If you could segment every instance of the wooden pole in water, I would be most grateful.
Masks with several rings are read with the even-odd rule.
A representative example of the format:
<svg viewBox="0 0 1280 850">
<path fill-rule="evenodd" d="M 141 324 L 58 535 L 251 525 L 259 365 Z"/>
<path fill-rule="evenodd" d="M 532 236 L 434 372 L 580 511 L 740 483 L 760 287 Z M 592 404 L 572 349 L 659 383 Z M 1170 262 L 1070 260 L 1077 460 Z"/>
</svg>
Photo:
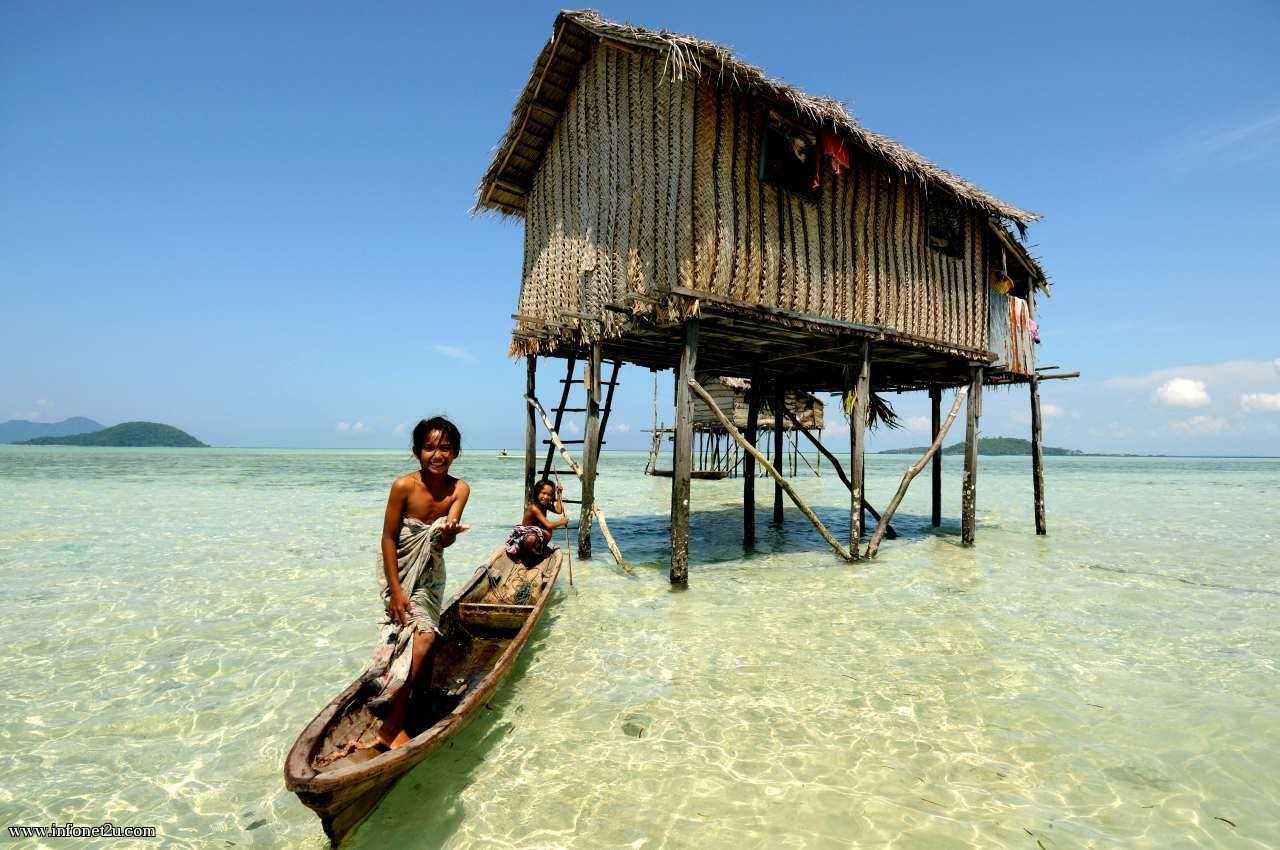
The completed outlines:
<svg viewBox="0 0 1280 850">
<path fill-rule="evenodd" d="M 866 551 L 866 558 L 875 557 L 882 539 L 889 525 L 889 521 L 903 499 L 911 482 L 924 468 L 931 458 L 936 457 L 943 441 L 958 414 L 963 397 L 968 393 L 968 387 L 962 387 L 958 392 L 946 420 L 934 436 L 933 442 L 922 457 L 905 472 L 899 487 L 880 519 L 871 538 Z"/>
<path fill-rule="evenodd" d="M 592 345 L 584 379 L 587 397 L 587 415 L 584 440 L 581 514 L 578 529 L 578 548 L 580 558 L 590 558 L 592 554 L 591 528 L 594 502 L 594 489 L 597 471 L 601 438 L 600 431 L 601 372 L 602 346 L 598 342 Z"/>
<path fill-rule="evenodd" d="M 537 423 L 535 411 L 527 403 L 525 407 L 526 418 L 525 441 L 524 474 L 524 488 L 520 508 L 522 514 L 530 495 L 536 474 L 537 453 L 536 436 Z M 536 397 L 536 356 L 531 354 L 526 356 L 526 397 Z"/>
<path fill-rule="evenodd" d="M 865 435 L 870 396 L 870 343 L 864 340 L 861 351 L 859 368 L 855 391 L 856 396 L 850 429 L 851 449 L 852 455 L 850 476 L 853 486 L 851 492 L 849 549 L 857 559 L 863 531 L 863 491 L 865 479 Z"/>
<path fill-rule="evenodd" d="M 974 544 L 976 527 L 976 491 L 980 410 L 983 369 L 979 366 L 971 366 L 970 371 L 970 387 L 967 403 L 967 415 L 965 457 L 962 491 L 962 544 L 968 546 Z"/>
<path fill-rule="evenodd" d="M 808 431 L 789 410 L 787 416 L 794 429 L 807 438 L 819 452 L 819 457 L 825 456 L 831 463 L 837 475 L 846 488 L 852 491 L 853 486 L 838 458 L 833 454 L 822 444 L 821 440 Z M 864 497 L 863 502 L 863 510 L 876 520 L 880 521 L 881 515 Z M 890 524 L 887 528 L 887 538 L 892 540 L 897 538 L 897 532 Z"/>
<path fill-rule="evenodd" d="M 783 411 L 785 407 L 785 392 L 780 379 L 775 381 L 773 389 L 773 467 L 780 470 L 783 466 L 784 460 Z M 775 481 L 774 494 L 773 522 L 780 525 L 784 522 L 783 503 L 783 488 L 780 481 Z"/>
<path fill-rule="evenodd" d="M 835 539 L 820 520 L 764 455 L 750 445 L 719 407 L 709 393 L 692 378 L 687 381 L 689 388 L 705 402 L 714 416 L 719 420 L 733 439 L 746 451 L 754 454 L 764 469 L 786 493 L 801 512 L 808 518 L 824 539 L 844 560 L 854 560 L 850 552 Z"/>
<path fill-rule="evenodd" d="M 1039 378 L 1033 375 L 1030 380 L 1033 484 L 1036 535 L 1043 535 L 1047 534 L 1045 511 L 1042 434 L 1042 422 L 1039 389 Z"/>
<path fill-rule="evenodd" d="M 931 525 L 938 528 L 941 522 L 942 468 L 942 454 L 940 450 L 933 455 L 931 473 Z M 936 440 L 940 427 L 941 388 L 934 386 L 929 388 L 929 396 L 931 404 L 931 435 Z"/>
<path fill-rule="evenodd" d="M 743 480 L 743 542 L 747 547 L 755 543 L 755 492 L 756 465 L 755 456 L 748 450 L 742 460 Z M 753 448 L 757 442 L 758 421 L 762 389 L 759 368 L 755 366 L 752 371 L 750 388 L 748 394 L 748 408 L 745 439 Z"/>
<path fill-rule="evenodd" d="M 693 398 L 690 388 L 696 369 L 699 322 L 697 316 L 685 320 L 684 343 L 676 376 L 675 433 L 673 460 L 671 515 L 671 547 L 670 580 L 673 585 L 688 586 L 688 559 L 691 468 L 692 464 L 692 438 Z"/>
</svg>

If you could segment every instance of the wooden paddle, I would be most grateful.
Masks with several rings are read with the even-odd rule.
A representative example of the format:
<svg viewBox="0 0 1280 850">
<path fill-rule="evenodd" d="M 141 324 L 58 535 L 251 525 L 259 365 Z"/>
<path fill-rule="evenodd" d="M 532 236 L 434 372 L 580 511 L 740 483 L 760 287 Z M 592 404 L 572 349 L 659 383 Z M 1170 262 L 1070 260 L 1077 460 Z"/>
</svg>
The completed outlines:
<svg viewBox="0 0 1280 850">
<path fill-rule="evenodd" d="M 568 523 L 564 525 L 566 538 L 565 555 L 567 561 L 569 581 L 570 586 L 574 587 L 570 537 Z M 562 489 L 558 472 L 553 474 L 555 475 L 557 487 L 557 503 L 563 510 Z M 565 515 L 567 519 L 567 511 Z"/>
</svg>

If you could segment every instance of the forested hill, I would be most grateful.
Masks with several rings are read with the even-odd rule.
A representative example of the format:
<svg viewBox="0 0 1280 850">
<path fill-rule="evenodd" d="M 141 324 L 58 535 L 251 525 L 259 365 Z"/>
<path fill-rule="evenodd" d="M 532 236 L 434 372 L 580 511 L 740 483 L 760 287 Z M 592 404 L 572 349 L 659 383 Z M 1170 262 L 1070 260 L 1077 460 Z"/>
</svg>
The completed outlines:
<svg viewBox="0 0 1280 850">
<path fill-rule="evenodd" d="M 37 422 L 26 420 L 10 420 L 0 424 L 0 443 L 15 443 L 42 437 L 58 437 L 76 434 L 81 434 L 101 430 L 104 426 L 96 421 L 83 417 L 72 417 L 59 422 Z"/>
<path fill-rule="evenodd" d="M 978 438 L 978 454 L 983 455 L 1031 455 L 1031 441 L 1022 438 L 1000 437 Z M 1045 446 L 1042 453 L 1047 456 L 1076 456 L 1084 454 L 1078 450 Z M 921 455 L 927 450 L 926 446 L 884 450 L 880 454 L 908 454 Z M 942 455 L 959 455 L 964 453 L 964 442 L 959 442 L 943 448 Z"/>
<path fill-rule="evenodd" d="M 93 432 L 57 437 L 41 437 L 25 441 L 22 445 L 44 445 L 122 447 L 207 447 L 205 444 L 180 429 L 160 423 L 148 422 L 128 422 Z"/>
</svg>

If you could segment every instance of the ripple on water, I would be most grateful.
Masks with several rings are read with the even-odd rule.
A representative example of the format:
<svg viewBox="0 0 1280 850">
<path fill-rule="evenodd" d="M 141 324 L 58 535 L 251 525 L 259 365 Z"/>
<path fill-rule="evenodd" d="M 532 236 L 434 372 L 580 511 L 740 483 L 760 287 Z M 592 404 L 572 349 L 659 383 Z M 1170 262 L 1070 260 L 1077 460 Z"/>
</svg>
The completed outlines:
<svg viewBox="0 0 1280 850">
<path fill-rule="evenodd" d="M 738 482 L 696 482 L 692 589 L 672 594 L 664 580 L 669 482 L 642 477 L 643 455 L 607 454 L 599 487 L 613 527 L 640 574 L 630 579 L 600 560 L 575 564 L 578 588 L 562 586 L 510 681 L 451 746 L 397 786 L 350 846 L 918 847 L 1263 847 L 1280 845 L 1280 724 L 1276 711 L 1280 573 L 1271 557 L 1280 502 L 1280 462 L 1048 458 L 1051 537 L 1030 535 L 1030 485 L 1023 460 L 984 458 L 978 548 L 959 548 L 952 519 L 937 531 L 927 524 L 927 487 L 910 494 L 895 525 L 904 533 L 873 564 L 838 565 L 802 521 L 771 528 L 762 509 L 759 546 L 748 556 L 739 545 Z M 297 731 L 362 667 L 374 635 L 373 552 L 387 483 L 402 468 L 398 452 L 0 450 L 0 562 L 12 608 L 0 624 L 0 655 L 11 686 L 0 698 L 0 812 L 6 824 L 62 822 L 157 825 L 169 846 L 323 847 L 318 821 L 281 787 L 280 764 Z M 519 484 L 494 456 L 469 451 L 457 470 L 472 482 L 471 531 L 449 552 L 453 587 L 504 532 Z M 808 478 L 799 485 L 833 529 L 848 520 L 839 482 Z M 889 493 L 909 458 L 872 457 L 869 490 Z M 1220 521 L 1185 527 L 1210 486 Z M 948 492 L 943 514 L 958 514 L 958 494 Z"/>
</svg>

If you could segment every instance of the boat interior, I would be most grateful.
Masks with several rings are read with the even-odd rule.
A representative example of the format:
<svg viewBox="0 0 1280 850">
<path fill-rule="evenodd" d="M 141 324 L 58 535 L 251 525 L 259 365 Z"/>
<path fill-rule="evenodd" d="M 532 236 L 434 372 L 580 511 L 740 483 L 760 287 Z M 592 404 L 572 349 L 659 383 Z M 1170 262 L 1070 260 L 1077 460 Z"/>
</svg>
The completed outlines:
<svg viewBox="0 0 1280 850">
<path fill-rule="evenodd" d="M 501 657 L 548 590 L 560 561 L 557 551 L 532 564 L 513 559 L 500 550 L 469 581 L 454 604 L 441 613 L 442 638 L 437 639 L 429 657 L 431 668 L 430 681 L 418 681 L 407 708 L 405 730 L 415 739 L 453 711 L 468 692 L 476 689 L 494 671 Z M 330 725 L 310 759 L 315 769 L 324 773 L 373 760 L 382 752 L 373 746 L 383 721 L 366 707 L 367 692 L 358 689 Z M 349 744 L 354 741 L 360 746 L 353 749 Z"/>
</svg>

